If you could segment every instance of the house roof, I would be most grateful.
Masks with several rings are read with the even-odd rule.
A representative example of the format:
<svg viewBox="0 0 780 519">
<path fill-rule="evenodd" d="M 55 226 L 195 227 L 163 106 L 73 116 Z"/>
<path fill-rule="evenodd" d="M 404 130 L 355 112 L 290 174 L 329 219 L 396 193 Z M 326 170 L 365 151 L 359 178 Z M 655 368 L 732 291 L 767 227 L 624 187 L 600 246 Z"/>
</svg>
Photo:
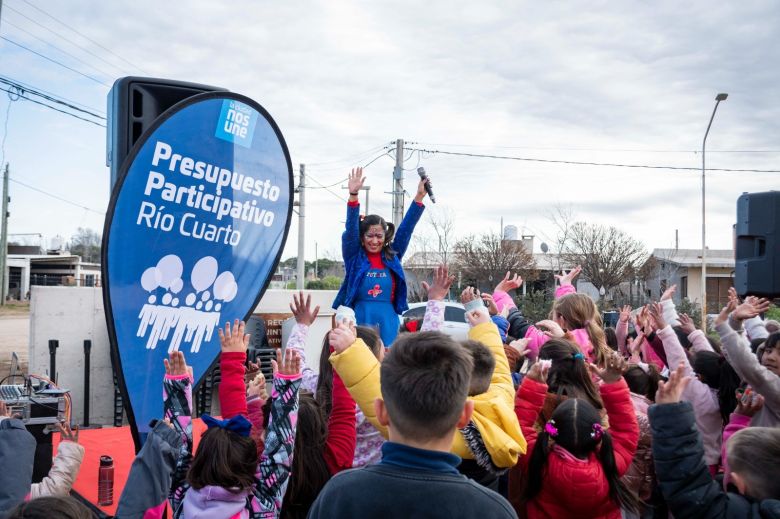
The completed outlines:
<svg viewBox="0 0 780 519">
<path fill-rule="evenodd" d="M 685 267 L 701 267 L 702 262 L 701 249 L 654 249 L 652 253 L 653 257 L 660 261 L 671 263 Z M 718 249 L 707 249 L 707 267 L 733 268 L 735 266 L 734 251 L 729 249 L 728 250 Z"/>
</svg>

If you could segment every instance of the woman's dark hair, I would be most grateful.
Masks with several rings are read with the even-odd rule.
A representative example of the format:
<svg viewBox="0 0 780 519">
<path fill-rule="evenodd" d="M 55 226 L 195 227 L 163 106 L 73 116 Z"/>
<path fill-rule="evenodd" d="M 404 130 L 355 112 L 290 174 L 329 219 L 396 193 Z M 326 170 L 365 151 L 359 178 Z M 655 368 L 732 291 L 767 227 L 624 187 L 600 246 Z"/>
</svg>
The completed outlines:
<svg viewBox="0 0 780 519">
<path fill-rule="evenodd" d="M 331 476 L 323 454 L 327 437 L 327 422 L 322 412 L 321 407 L 310 392 L 302 390 L 299 394 L 299 405 L 296 436 L 292 461 L 291 474 L 287 489 L 284 497 L 280 517 L 285 518 L 306 518 L 310 508 L 324 486 L 329 480 Z"/>
<path fill-rule="evenodd" d="M 211 427 L 203 434 L 187 475 L 187 480 L 194 489 L 200 489 L 206 486 L 218 486 L 238 492 L 250 488 L 254 485 L 258 458 L 256 445 L 253 439 L 245 437 L 231 431 L 217 427 Z"/>
<path fill-rule="evenodd" d="M 646 364 L 647 368 L 647 373 L 641 366 L 634 364 L 630 364 L 623 375 L 631 392 L 637 394 L 644 396 L 650 400 L 655 402 L 655 396 L 661 376 L 655 364 Z"/>
<path fill-rule="evenodd" d="M 372 214 L 366 216 L 361 221 L 359 227 L 359 234 L 361 245 L 362 246 L 364 236 L 372 225 L 377 225 L 381 226 L 385 234 L 382 252 L 387 259 L 391 259 L 397 252 L 392 249 L 391 245 L 393 241 L 395 230 L 394 224 L 387 222 L 379 215 Z"/>
<path fill-rule="evenodd" d="M 5 517 L 8 519 L 92 519 L 97 516 L 86 506 L 72 497 L 68 496 L 46 496 L 33 499 L 29 501 L 20 504 L 9 512 Z"/>
<path fill-rule="evenodd" d="M 682 347 L 687 351 L 692 345 L 688 337 L 688 334 L 685 333 L 680 326 L 675 326 L 672 328 L 675 333 Z"/>
<path fill-rule="evenodd" d="M 570 398 L 580 398 L 588 400 L 596 409 L 603 409 L 603 403 L 599 392 L 591 377 L 585 359 L 577 356 L 582 354 L 578 346 L 569 340 L 561 338 L 556 338 L 550 340 L 543 345 L 539 352 L 539 360 L 552 360 L 547 380 L 549 392 Z"/>
<path fill-rule="evenodd" d="M 315 395 L 317 402 L 319 402 L 324 416 L 326 420 L 330 415 L 332 407 L 332 392 L 333 370 L 332 366 L 329 361 L 330 354 L 329 337 L 329 332 L 324 336 L 319 362 L 319 374 L 315 391 Z M 371 350 L 375 357 L 380 358 L 380 349 L 384 347 L 377 331 L 371 327 L 360 325 L 356 326 L 357 338 L 361 339 Z"/>
<path fill-rule="evenodd" d="M 608 347 L 614 351 L 618 351 L 618 342 L 616 333 L 615 329 L 611 327 L 604 328 L 606 342 Z"/>
<path fill-rule="evenodd" d="M 631 511 L 638 510 L 638 499 L 620 479 L 615 460 L 611 435 L 606 429 L 600 437 L 593 435 L 595 423 L 601 426 L 601 417 L 599 411 L 584 399 L 571 398 L 559 404 L 551 416 L 557 433 L 553 439 L 544 428 L 539 434 L 530 458 L 524 480 L 525 484 L 522 495 L 523 502 L 528 502 L 538 495 L 544 485 L 553 483 L 545 480 L 547 460 L 554 443 L 565 449 L 577 458 L 587 459 L 588 455 L 596 451 L 609 486 L 609 496 L 618 507 Z"/>
<path fill-rule="evenodd" d="M 700 351 L 695 354 L 692 363 L 693 369 L 703 382 L 713 389 L 717 390 L 720 412 L 725 424 L 729 422 L 730 415 L 736 407 L 737 403 L 735 393 L 741 384 L 741 379 L 730 364 L 723 356 L 711 351 Z"/>
</svg>

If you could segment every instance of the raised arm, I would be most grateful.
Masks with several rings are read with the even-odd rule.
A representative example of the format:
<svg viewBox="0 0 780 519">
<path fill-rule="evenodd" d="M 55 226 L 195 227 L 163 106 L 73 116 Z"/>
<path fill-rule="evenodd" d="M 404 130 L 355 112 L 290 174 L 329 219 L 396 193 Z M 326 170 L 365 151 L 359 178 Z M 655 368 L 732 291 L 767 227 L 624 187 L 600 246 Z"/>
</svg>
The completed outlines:
<svg viewBox="0 0 780 519">
<path fill-rule="evenodd" d="M 221 378 L 219 389 L 220 408 L 223 418 L 228 419 L 240 414 L 246 417 L 248 413 L 244 378 L 246 357 L 250 335 L 245 333 L 245 323 L 236 319 L 231 327 L 230 323 L 226 323 L 224 331 L 220 328 L 219 333 L 221 348 L 220 360 Z"/>
<path fill-rule="evenodd" d="M 355 403 L 338 374 L 334 370 L 333 375 L 332 411 L 328 419 L 328 433 L 325 446 L 324 458 L 332 475 L 339 472 L 352 467 L 356 445 L 356 430 Z"/>
<path fill-rule="evenodd" d="M 189 486 L 185 480 L 192 460 L 193 443 L 192 438 L 191 412 L 192 406 L 192 387 L 193 381 L 192 368 L 187 365 L 182 351 L 176 351 L 169 354 L 169 359 L 164 360 L 166 373 L 163 386 L 164 408 L 164 417 L 171 425 L 180 438 L 180 444 L 172 479 L 169 486 L 169 499 L 174 509 L 178 508 Z"/>
<path fill-rule="evenodd" d="M 311 309 L 311 296 L 309 293 L 304 297 L 303 291 L 293 295 L 293 302 L 290 303 L 290 308 L 295 318 L 296 322 L 287 343 L 287 348 L 291 348 L 297 350 L 302 360 L 303 365 L 301 389 L 315 393 L 318 381 L 318 374 L 314 372 L 308 364 L 306 359 L 305 348 L 309 327 L 314 323 L 318 315 L 320 308 L 318 305 Z"/>
<path fill-rule="evenodd" d="M 691 352 L 708 351 L 714 351 L 710 343 L 707 339 L 703 331 L 697 329 L 691 318 L 686 314 L 682 314 L 678 316 L 681 331 L 686 334 L 691 344 Z"/>
<path fill-rule="evenodd" d="M 615 330 L 618 346 L 618 350 L 624 357 L 628 357 L 629 353 L 627 348 L 628 326 L 632 309 L 630 305 L 626 305 L 622 307 L 617 325 Z"/>
<path fill-rule="evenodd" d="M 358 196 L 365 180 L 362 168 L 353 168 L 348 178 L 348 186 L 350 195 L 347 207 L 347 214 L 345 226 L 345 230 L 342 236 L 342 255 L 345 262 L 359 253 L 361 247 L 359 227 L 360 221 L 360 209 Z"/>
<path fill-rule="evenodd" d="M 253 491 L 260 504 L 260 513 L 254 513 L 252 517 L 277 517 L 281 509 L 283 497 L 282 492 L 290 475 L 294 445 L 297 419 L 301 361 L 298 352 L 294 350 L 287 350 L 283 357 L 281 350 L 277 350 L 277 359 L 274 363 L 274 399 L 271 407 L 270 420 L 266 434 L 265 449 L 259 460 L 256 476 L 259 482 Z"/>
<path fill-rule="evenodd" d="M 414 201 L 409 207 L 395 234 L 392 247 L 397 253 L 399 260 L 403 257 L 409 245 L 414 230 L 425 209 L 421 202 Z"/>
<path fill-rule="evenodd" d="M 79 472 L 84 454 L 84 448 L 78 444 L 79 431 L 77 426 L 71 428 L 69 423 L 56 424 L 61 434 L 61 440 L 57 449 L 57 454 L 47 475 L 40 483 L 33 483 L 29 493 L 32 499 L 43 496 L 64 496 L 68 495 Z"/>
<path fill-rule="evenodd" d="M 449 275 L 446 265 L 440 265 L 434 270 L 432 284 L 423 281 L 422 286 L 426 291 L 428 295 L 428 301 L 421 331 L 439 331 L 443 327 L 445 306 L 443 300 L 447 295 L 454 280 L 454 276 Z"/>
</svg>

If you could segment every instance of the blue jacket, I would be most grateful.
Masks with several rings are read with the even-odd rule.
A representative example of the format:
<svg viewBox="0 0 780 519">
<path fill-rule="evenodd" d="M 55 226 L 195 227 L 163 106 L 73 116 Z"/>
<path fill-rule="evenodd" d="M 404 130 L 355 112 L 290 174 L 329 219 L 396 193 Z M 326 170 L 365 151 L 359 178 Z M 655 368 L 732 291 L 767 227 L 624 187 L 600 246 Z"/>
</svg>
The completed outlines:
<svg viewBox="0 0 780 519">
<path fill-rule="evenodd" d="M 14 418 L 3 418 L 0 422 L 0 468 L 5 469 L 0 471 L 0 517 L 17 505 L 23 502 L 30 491 L 32 481 L 34 457 L 36 448 L 36 441 L 32 434 L 28 432 L 22 421 Z"/>
<path fill-rule="evenodd" d="M 345 277 L 332 306 L 335 310 L 341 305 L 353 307 L 361 282 L 366 274 L 370 269 L 370 262 L 360 240 L 359 223 L 359 205 L 347 206 L 347 213 L 346 227 L 342 237 L 342 253 L 345 265 Z M 414 229 L 424 210 L 424 206 L 412 202 L 404 218 L 396 231 L 392 247 L 397 253 L 390 259 L 382 257 L 384 263 L 394 276 L 395 286 L 393 305 L 396 313 L 400 315 L 408 309 L 407 298 L 407 286 L 401 260 L 408 246 Z"/>
</svg>

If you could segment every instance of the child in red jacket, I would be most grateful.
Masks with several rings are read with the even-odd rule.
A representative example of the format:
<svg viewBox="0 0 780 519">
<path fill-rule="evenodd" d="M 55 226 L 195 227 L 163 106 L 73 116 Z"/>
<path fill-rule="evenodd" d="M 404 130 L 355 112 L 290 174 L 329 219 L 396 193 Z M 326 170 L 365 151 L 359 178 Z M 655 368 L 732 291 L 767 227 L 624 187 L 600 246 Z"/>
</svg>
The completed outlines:
<svg viewBox="0 0 780 519">
<path fill-rule="evenodd" d="M 587 401 L 576 398 L 567 399 L 557 407 L 541 433 L 536 432 L 534 425 L 544 402 L 547 391 L 547 367 L 537 363 L 526 376 L 519 390 L 516 411 L 531 454 L 520 459 L 526 474 L 526 486 L 523 493 L 526 517 L 565 518 L 572 517 L 621 519 L 621 509 L 636 511 L 637 500 L 620 480 L 630 465 L 637 446 L 639 430 L 628 388 L 621 375 L 626 364 L 618 355 L 611 355 L 606 361 L 606 367 L 602 370 L 591 364 L 591 369 L 603 382 L 599 389 L 609 417 L 609 431 L 602 426 L 600 413 Z"/>
</svg>

